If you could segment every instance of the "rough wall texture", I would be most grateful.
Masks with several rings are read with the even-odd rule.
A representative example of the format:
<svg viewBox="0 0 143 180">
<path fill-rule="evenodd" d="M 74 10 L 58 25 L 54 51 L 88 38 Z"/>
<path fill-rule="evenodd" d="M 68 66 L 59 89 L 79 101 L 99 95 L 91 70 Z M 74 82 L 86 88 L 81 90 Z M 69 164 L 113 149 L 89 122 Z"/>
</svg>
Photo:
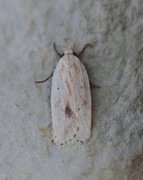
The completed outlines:
<svg viewBox="0 0 143 180">
<path fill-rule="evenodd" d="M 47 0 L 0 0 L 0 105 L 0 180 L 88 180 L 143 180 L 143 0 L 137 0 Z M 60 45 L 75 44 L 75 48 L 78 52 L 86 42 L 90 42 L 94 44 L 94 48 L 86 50 L 82 59 L 91 80 L 91 82 L 102 87 L 99 89 L 92 89 L 93 108 L 93 114 L 92 137 L 88 143 L 60 149 L 55 145 L 51 143 L 52 136 L 50 104 L 50 96 L 51 80 L 44 84 L 38 85 L 33 82 L 48 76 L 53 70 L 59 59 L 54 52 L 52 46 L 54 40 Z"/>
</svg>

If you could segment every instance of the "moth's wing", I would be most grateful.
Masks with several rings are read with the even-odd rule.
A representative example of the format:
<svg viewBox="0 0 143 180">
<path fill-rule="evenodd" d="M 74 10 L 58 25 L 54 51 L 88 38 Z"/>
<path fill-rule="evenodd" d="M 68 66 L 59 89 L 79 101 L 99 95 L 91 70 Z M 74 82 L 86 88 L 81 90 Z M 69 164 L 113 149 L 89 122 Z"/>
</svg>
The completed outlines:
<svg viewBox="0 0 143 180">
<path fill-rule="evenodd" d="M 51 104 L 52 118 L 54 142 L 57 144 L 62 144 L 67 143 L 71 141 L 79 141 L 84 142 L 90 138 L 91 134 L 91 96 L 88 77 L 85 68 L 78 58 L 72 55 L 67 54 L 60 60 L 54 72 L 52 81 L 51 98 Z"/>
</svg>

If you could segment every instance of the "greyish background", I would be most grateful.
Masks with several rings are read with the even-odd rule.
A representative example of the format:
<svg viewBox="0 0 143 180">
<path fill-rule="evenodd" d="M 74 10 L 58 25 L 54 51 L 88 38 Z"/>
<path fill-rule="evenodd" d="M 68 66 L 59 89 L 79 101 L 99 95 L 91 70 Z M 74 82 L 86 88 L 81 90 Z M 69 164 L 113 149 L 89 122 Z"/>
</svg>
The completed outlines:
<svg viewBox="0 0 143 180">
<path fill-rule="evenodd" d="M 0 180 L 109 180 L 143 180 L 143 0 L 43 0 L 0 0 Z M 52 45 L 53 41 L 56 41 L 58 45 L 75 44 L 76 51 L 79 51 L 85 43 L 89 42 L 95 45 L 92 49 L 87 49 L 83 56 L 82 60 L 87 70 L 90 80 L 95 84 L 101 86 L 100 90 L 92 88 L 93 112 L 92 137 L 89 142 L 82 145 L 78 144 L 72 147 L 67 147 L 60 149 L 55 145 L 51 143 L 52 135 L 50 104 L 50 97 L 51 79 L 46 83 L 40 85 L 33 82 L 46 77 L 52 72 L 58 61 L 58 57 L 53 50 Z"/>
</svg>

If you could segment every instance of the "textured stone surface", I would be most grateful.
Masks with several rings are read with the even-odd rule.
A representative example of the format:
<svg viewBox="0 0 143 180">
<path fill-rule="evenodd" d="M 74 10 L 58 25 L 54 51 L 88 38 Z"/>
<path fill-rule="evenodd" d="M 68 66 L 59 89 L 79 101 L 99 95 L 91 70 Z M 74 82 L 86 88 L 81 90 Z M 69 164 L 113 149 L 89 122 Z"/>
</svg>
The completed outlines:
<svg viewBox="0 0 143 180">
<path fill-rule="evenodd" d="M 0 0 L 0 105 L 0 180 L 88 180 L 143 180 L 143 0 L 71 0 L 61 0 L 57 1 L 53 0 Z M 93 116 L 92 137 L 88 143 L 60 149 L 55 145 L 51 143 L 52 137 L 50 102 L 50 94 L 51 80 L 45 84 L 39 85 L 34 83 L 35 80 L 39 80 L 49 75 L 57 64 L 58 58 L 54 52 L 52 46 L 54 40 L 60 45 L 76 44 L 75 48 L 78 52 L 86 42 L 90 42 L 95 45 L 93 49 L 88 49 L 83 56 L 82 60 L 88 72 L 90 80 L 95 84 L 101 86 L 100 90 L 92 88 L 93 110 Z"/>
</svg>

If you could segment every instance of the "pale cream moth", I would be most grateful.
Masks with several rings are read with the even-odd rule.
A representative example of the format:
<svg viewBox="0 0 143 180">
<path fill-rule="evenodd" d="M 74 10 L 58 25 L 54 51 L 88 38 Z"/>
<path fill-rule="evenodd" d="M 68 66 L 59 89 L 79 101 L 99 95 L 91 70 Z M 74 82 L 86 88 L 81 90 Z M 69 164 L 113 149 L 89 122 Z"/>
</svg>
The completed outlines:
<svg viewBox="0 0 143 180">
<path fill-rule="evenodd" d="M 58 63 L 53 73 L 49 77 L 42 81 L 36 81 L 36 83 L 41 83 L 46 81 L 53 75 L 52 81 L 51 94 L 51 109 L 52 117 L 53 139 L 56 145 L 63 145 L 67 143 L 74 142 L 81 142 L 81 143 L 85 142 L 90 138 L 91 134 L 91 97 L 90 86 L 88 76 L 86 70 L 84 66 L 81 62 L 78 57 L 80 57 L 83 52 L 88 46 L 91 47 L 91 44 L 86 44 L 80 53 L 76 54 L 71 49 L 67 49 L 62 55 L 57 50 L 55 43 L 54 44 L 54 48 L 55 50 L 61 58 Z"/>
</svg>

